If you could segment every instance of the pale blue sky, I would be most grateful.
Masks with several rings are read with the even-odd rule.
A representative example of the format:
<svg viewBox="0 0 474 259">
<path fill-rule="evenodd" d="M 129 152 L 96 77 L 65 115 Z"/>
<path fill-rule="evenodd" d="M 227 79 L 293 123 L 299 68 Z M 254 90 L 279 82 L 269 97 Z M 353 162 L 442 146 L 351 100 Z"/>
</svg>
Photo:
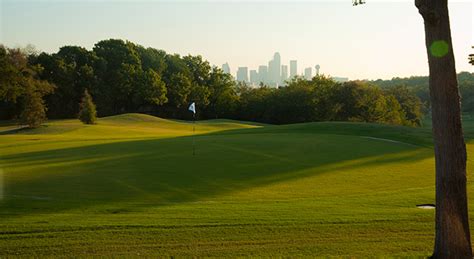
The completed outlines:
<svg viewBox="0 0 474 259">
<path fill-rule="evenodd" d="M 146 46 L 165 50 L 169 53 L 201 55 L 219 68 L 223 63 L 228 62 L 234 75 L 238 66 L 247 66 L 251 69 L 257 69 L 259 64 L 267 64 L 276 50 L 280 52 L 283 64 L 289 64 L 290 59 L 297 59 L 299 74 L 306 67 L 320 64 L 322 73 L 359 79 L 391 78 L 397 76 L 424 75 L 428 73 L 422 20 L 412 1 L 394 1 L 368 0 L 366 5 L 353 7 L 350 0 L 322 1 L 241 1 L 225 0 L 203 1 L 92 1 L 0 0 L 0 42 L 10 47 L 23 46 L 30 43 L 45 52 L 55 52 L 63 45 L 78 45 L 91 49 L 98 40 L 113 38 L 121 38 Z M 466 62 L 473 43 L 473 3 L 469 1 L 450 1 L 451 24 L 456 61 L 458 71 L 472 71 L 472 67 Z"/>
</svg>

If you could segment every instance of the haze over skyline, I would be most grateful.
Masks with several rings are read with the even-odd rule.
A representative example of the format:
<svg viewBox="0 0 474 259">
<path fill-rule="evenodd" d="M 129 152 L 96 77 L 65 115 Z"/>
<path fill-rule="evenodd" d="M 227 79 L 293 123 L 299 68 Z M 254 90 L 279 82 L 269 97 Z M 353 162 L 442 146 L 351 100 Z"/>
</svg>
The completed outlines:
<svg viewBox="0 0 474 259">
<path fill-rule="evenodd" d="M 422 19 L 412 1 L 400 1 L 394 2 L 371 0 L 366 5 L 353 7 L 350 0 L 324 2 L 320 1 L 302 2 L 236 1 L 194 1 L 190 2 L 148 1 L 50 1 L 0 0 L 0 42 L 10 47 L 24 46 L 30 43 L 42 51 L 55 52 L 64 45 L 80 45 L 90 50 L 97 41 L 112 38 L 118 38 L 131 41 L 144 46 L 162 49 L 169 53 L 201 55 L 213 65 L 220 67 L 225 63 L 229 63 L 232 75 L 236 74 L 238 67 L 247 67 L 251 70 L 257 70 L 259 65 L 267 63 L 269 58 L 276 52 L 281 53 L 281 64 L 289 64 L 289 60 L 298 60 L 298 75 L 305 68 L 320 64 L 322 74 L 348 77 L 352 79 L 386 79 L 416 75 L 427 75 L 428 71 Z M 450 6 L 451 24 L 457 71 L 473 71 L 467 60 L 473 44 L 473 3 L 469 1 L 451 1 Z"/>
</svg>

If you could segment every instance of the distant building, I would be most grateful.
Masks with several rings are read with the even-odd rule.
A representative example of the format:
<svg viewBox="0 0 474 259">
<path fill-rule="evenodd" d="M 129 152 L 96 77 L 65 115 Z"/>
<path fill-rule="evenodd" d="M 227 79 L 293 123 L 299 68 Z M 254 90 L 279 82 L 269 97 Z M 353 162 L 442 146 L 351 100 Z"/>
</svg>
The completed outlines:
<svg viewBox="0 0 474 259">
<path fill-rule="evenodd" d="M 281 68 L 281 84 L 283 85 L 288 78 L 288 66 L 286 65 L 282 65 Z"/>
<path fill-rule="evenodd" d="M 230 74 L 231 73 L 230 71 L 230 67 L 228 63 L 226 63 L 222 65 L 222 69 L 224 73 Z"/>
<path fill-rule="evenodd" d="M 258 74 L 256 70 L 250 70 L 250 83 L 255 84 L 253 85 L 257 85 L 259 82 L 259 78 Z"/>
<path fill-rule="evenodd" d="M 305 69 L 304 72 L 304 78 L 308 80 L 311 80 L 312 78 L 312 69 L 313 68 L 309 67 Z"/>
<path fill-rule="evenodd" d="M 244 82 L 249 82 L 248 73 L 248 67 L 239 67 L 238 69 L 236 79 L 237 77 L 237 81 Z"/>
<path fill-rule="evenodd" d="M 319 76 L 320 66 L 321 65 L 317 65 L 316 64 L 315 69 L 316 76 Z"/>
<path fill-rule="evenodd" d="M 269 62 L 268 71 L 268 83 L 273 86 L 278 86 L 279 82 L 280 84 L 281 76 L 281 70 L 280 72 L 281 66 L 281 58 L 279 53 L 277 51 L 274 55 L 273 59 Z"/>
<path fill-rule="evenodd" d="M 268 67 L 264 65 L 260 65 L 258 69 L 258 74 L 259 80 L 258 78 L 258 83 L 263 82 L 265 82 L 264 83 L 268 81 Z"/>
<path fill-rule="evenodd" d="M 334 81 L 339 82 L 345 82 L 349 81 L 349 78 L 345 77 L 331 77 Z"/>
<path fill-rule="evenodd" d="M 273 80 L 274 70 L 274 60 L 270 60 L 268 63 L 268 68 L 267 77 L 265 83 L 270 84 L 274 82 Z"/>
<path fill-rule="evenodd" d="M 297 60 L 291 60 L 290 63 L 290 78 L 292 78 L 296 76 L 297 74 Z"/>
</svg>

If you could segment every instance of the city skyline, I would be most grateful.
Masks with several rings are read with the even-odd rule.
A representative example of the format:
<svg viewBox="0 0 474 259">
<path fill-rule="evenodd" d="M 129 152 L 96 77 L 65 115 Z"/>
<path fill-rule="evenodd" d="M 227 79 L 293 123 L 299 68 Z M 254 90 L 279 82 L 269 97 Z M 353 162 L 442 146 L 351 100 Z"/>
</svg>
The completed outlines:
<svg viewBox="0 0 474 259">
<path fill-rule="evenodd" d="M 254 86 L 258 86 L 261 82 L 272 87 L 284 86 L 286 81 L 296 76 L 300 76 L 308 80 L 312 79 L 313 77 L 325 73 L 320 73 L 321 66 L 317 63 L 314 67 L 314 75 L 313 72 L 313 67 L 305 67 L 301 72 L 298 72 L 298 61 L 293 59 L 289 61 L 289 66 L 285 64 L 281 64 L 281 56 L 279 52 L 275 52 L 272 59 L 268 63 L 268 65 L 259 65 L 258 69 L 252 69 L 248 66 L 238 67 L 235 75 L 232 75 L 230 66 L 228 62 L 222 64 L 221 68 L 224 73 L 231 74 L 237 81 L 249 83 Z M 337 81 L 347 81 L 349 78 L 331 75 L 329 73 L 325 75 L 330 76 Z M 290 67 L 290 74 L 288 74 L 288 67 Z"/>
<path fill-rule="evenodd" d="M 313 72 L 313 67 L 305 67 L 299 74 L 298 69 L 298 61 L 293 59 L 289 61 L 290 73 L 288 75 L 288 65 L 284 64 L 281 64 L 281 56 L 279 52 L 275 52 L 272 59 L 268 63 L 268 65 L 259 65 L 257 70 L 246 66 L 242 67 L 238 67 L 235 75 L 232 75 L 230 66 L 228 62 L 222 64 L 221 68 L 224 73 L 231 74 L 237 81 L 249 83 L 253 86 L 257 86 L 262 83 L 272 87 L 284 86 L 287 80 L 296 76 L 300 76 L 310 81 L 314 76 L 323 75 L 329 76 L 336 81 L 344 82 L 349 80 L 349 78 L 345 77 L 336 76 L 329 73 L 321 73 L 321 67 L 318 63 L 314 67 L 314 75 Z"/>
<path fill-rule="evenodd" d="M 354 7 L 349 0 L 329 2 L 317 1 L 301 2 L 235 1 L 148 1 L 73 1 L 1 0 L 0 5 L 0 42 L 8 47 L 25 46 L 30 43 L 42 51 L 53 53 L 63 46 L 68 45 L 82 46 L 90 50 L 97 41 L 114 38 L 132 41 L 144 46 L 164 50 L 168 53 L 199 55 L 217 67 L 229 61 L 232 76 L 236 74 L 238 67 L 247 66 L 258 71 L 259 64 L 265 64 L 274 52 L 285 53 L 279 63 L 289 65 L 289 73 L 291 77 L 290 59 L 298 59 L 298 73 L 308 67 L 315 69 L 315 61 L 322 66 L 321 73 L 348 77 L 352 79 L 386 79 L 416 75 L 427 75 L 428 71 L 422 19 L 411 1 L 385 2 L 373 0 L 362 6 Z M 451 24 L 457 71 L 473 71 L 467 60 L 473 44 L 473 3 L 464 1 L 450 1 Z"/>
</svg>

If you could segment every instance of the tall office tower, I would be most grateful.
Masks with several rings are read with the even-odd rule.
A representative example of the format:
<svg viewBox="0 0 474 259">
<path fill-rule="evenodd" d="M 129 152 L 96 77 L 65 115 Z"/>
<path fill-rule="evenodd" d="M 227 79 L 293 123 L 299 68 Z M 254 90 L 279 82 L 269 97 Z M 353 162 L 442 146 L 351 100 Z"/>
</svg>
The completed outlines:
<svg viewBox="0 0 474 259">
<path fill-rule="evenodd" d="M 290 78 L 292 78 L 296 76 L 297 74 L 297 60 L 291 60 L 290 63 Z"/>
<path fill-rule="evenodd" d="M 280 55 L 277 51 L 274 55 L 273 59 L 268 63 L 268 74 L 267 83 L 272 86 L 276 86 L 280 83 L 281 77 L 280 68 L 281 70 L 281 60 Z"/>
<path fill-rule="evenodd" d="M 262 82 L 264 83 L 268 82 L 268 67 L 264 65 L 260 65 L 258 69 L 258 76 L 259 78 L 258 83 Z"/>
<path fill-rule="evenodd" d="M 305 79 L 310 80 L 312 79 L 312 68 L 310 67 L 306 68 L 304 71 L 304 75 Z"/>
<path fill-rule="evenodd" d="M 266 81 L 265 83 L 269 85 L 272 85 L 274 83 L 273 78 L 274 73 L 275 75 L 274 68 L 274 60 L 270 60 L 268 63 L 268 71 Z"/>
<path fill-rule="evenodd" d="M 222 65 L 222 69 L 224 73 L 230 74 L 230 67 L 228 63 L 226 63 Z"/>
<path fill-rule="evenodd" d="M 248 68 L 246 67 L 239 67 L 237 73 L 237 81 L 243 82 L 247 82 L 249 81 L 248 74 Z"/>
<path fill-rule="evenodd" d="M 282 65 L 281 68 L 281 83 L 283 86 L 285 82 L 288 78 L 288 66 L 286 65 Z"/>
<path fill-rule="evenodd" d="M 274 65 L 272 80 L 274 82 L 278 85 L 280 83 L 281 79 L 281 58 L 279 53 L 277 51 L 274 55 L 273 61 L 274 61 L 273 65 Z"/>
<path fill-rule="evenodd" d="M 258 74 L 256 70 L 250 70 L 250 83 L 255 84 L 253 85 L 257 85 L 259 83 L 259 79 Z"/>
</svg>

